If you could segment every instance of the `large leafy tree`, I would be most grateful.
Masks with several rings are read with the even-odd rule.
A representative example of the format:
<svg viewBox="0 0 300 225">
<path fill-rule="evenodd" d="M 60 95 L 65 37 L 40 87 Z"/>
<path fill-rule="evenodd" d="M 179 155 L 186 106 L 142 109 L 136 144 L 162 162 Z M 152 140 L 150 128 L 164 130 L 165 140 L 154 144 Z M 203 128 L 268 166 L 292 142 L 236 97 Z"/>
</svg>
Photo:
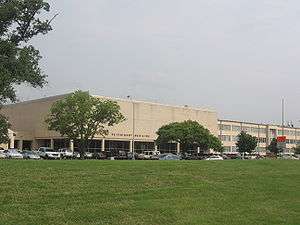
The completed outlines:
<svg viewBox="0 0 300 225">
<path fill-rule="evenodd" d="M 65 136 L 72 140 L 79 139 L 79 149 L 82 156 L 87 149 L 90 140 L 91 140 L 97 135 L 104 136 L 108 134 L 107 128 L 126 120 L 120 111 L 120 107 L 117 102 L 109 100 L 104 100 L 91 96 L 88 92 L 76 91 L 76 92 L 57 102 L 52 105 L 49 116 L 46 120 L 49 130 L 57 131 L 63 136 Z"/>
<path fill-rule="evenodd" d="M 294 149 L 294 153 L 296 154 L 300 154 L 300 145 L 297 145 Z"/>
<path fill-rule="evenodd" d="M 0 0 L 0 106 L 8 101 L 14 102 L 17 100 L 15 87 L 23 83 L 26 83 L 34 87 L 43 87 L 46 82 L 46 78 L 39 66 L 39 62 L 41 58 L 39 51 L 29 44 L 28 43 L 34 36 L 41 34 L 45 34 L 52 30 L 50 23 L 53 18 L 49 20 L 41 20 L 41 13 L 50 11 L 50 6 L 45 0 Z M 6 120 L 3 118 L 0 122 L 0 127 L 9 127 Z M 7 130 L 1 128 L 0 136 L 4 136 Z"/>
<path fill-rule="evenodd" d="M 258 140 L 257 142 L 257 138 L 251 135 L 246 133 L 247 132 L 242 131 L 238 136 L 238 140 L 236 144 L 237 147 L 239 152 L 242 153 L 249 153 L 249 154 L 253 152 L 257 146 Z"/>
<path fill-rule="evenodd" d="M 156 143 L 160 145 L 172 142 L 180 143 L 181 150 L 184 151 L 191 149 L 195 147 L 200 147 L 201 151 L 206 151 L 210 149 L 214 149 L 214 150 L 219 152 L 223 151 L 222 144 L 218 138 L 211 134 L 209 130 L 205 128 L 196 121 L 187 120 L 189 121 L 171 123 L 167 125 L 162 126 L 157 132 L 158 137 Z"/>
<path fill-rule="evenodd" d="M 8 134 L 8 130 L 10 125 L 9 124 L 7 120 L 7 118 L 0 114 L 0 143 L 7 143 L 9 139 Z"/>
<path fill-rule="evenodd" d="M 280 148 L 278 146 L 276 138 L 273 138 L 271 142 L 267 148 L 267 151 L 268 149 L 271 153 L 278 154 L 280 152 Z"/>
</svg>

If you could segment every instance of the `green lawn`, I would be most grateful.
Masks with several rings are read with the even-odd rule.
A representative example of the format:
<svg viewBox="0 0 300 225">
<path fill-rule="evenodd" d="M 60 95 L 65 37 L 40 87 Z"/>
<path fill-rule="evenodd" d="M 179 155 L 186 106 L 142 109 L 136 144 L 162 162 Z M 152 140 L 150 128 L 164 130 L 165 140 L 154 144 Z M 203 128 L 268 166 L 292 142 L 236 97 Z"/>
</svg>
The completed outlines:
<svg viewBox="0 0 300 225">
<path fill-rule="evenodd" d="M 246 225 L 253 224 L 264 225 L 286 224 L 293 225 L 300 224 L 300 161 L 237 161 L 159 161 L 18 161 L 0 160 L 0 225 L 10 225 L 83 224 L 126 224 L 131 225 L 146 224 L 153 225 L 182 224 L 186 225 L 213 224 L 233 224 Z"/>
</svg>

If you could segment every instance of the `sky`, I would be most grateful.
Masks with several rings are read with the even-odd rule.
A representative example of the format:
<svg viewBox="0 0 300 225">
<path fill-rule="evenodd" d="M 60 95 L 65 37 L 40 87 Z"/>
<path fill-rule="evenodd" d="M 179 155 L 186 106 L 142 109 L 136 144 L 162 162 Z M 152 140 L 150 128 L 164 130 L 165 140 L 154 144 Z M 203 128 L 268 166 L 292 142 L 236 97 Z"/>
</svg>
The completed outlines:
<svg viewBox="0 0 300 225">
<path fill-rule="evenodd" d="M 41 67 L 48 76 L 48 85 L 43 89 L 34 89 L 24 86 L 18 88 L 20 101 L 65 93 L 80 89 L 88 91 L 92 94 L 125 98 L 130 95 L 135 99 L 169 104 L 194 106 L 216 110 L 220 119 L 228 119 L 267 123 L 281 123 L 281 99 L 284 98 L 286 103 L 286 121 L 292 121 L 300 127 L 300 62 L 300 4 L 299 0 L 146 0 L 66 0 L 60 1 L 48 0 L 52 7 L 49 16 L 60 13 L 53 23 L 53 31 L 45 36 L 38 36 L 31 43 L 39 49 L 43 57 Z"/>
</svg>

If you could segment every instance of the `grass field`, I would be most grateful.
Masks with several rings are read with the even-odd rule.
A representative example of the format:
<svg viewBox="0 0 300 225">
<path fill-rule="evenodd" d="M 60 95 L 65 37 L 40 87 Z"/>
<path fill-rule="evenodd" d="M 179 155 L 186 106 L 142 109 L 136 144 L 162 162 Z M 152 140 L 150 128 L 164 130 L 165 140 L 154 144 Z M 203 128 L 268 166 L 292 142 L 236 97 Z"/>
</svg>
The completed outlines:
<svg viewBox="0 0 300 225">
<path fill-rule="evenodd" d="M 0 224 L 4 225 L 89 224 L 128 224 L 136 225 L 140 224 L 155 225 L 180 224 L 184 225 L 215 224 L 261 224 L 284 224 L 295 225 L 300 224 L 300 161 L 226 161 L 215 162 L 203 161 L 49 161 L 17 161 L 1 160 L 0 165 Z"/>
</svg>

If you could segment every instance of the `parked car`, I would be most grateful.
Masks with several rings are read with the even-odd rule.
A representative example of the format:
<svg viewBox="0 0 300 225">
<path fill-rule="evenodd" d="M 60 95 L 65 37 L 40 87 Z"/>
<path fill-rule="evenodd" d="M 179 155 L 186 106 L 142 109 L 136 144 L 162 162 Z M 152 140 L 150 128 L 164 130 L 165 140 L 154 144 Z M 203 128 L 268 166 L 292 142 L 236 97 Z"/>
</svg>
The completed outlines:
<svg viewBox="0 0 300 225">
<path fill-rule="evenodd" d="M 129 160 L 138 159 L 138 156 L 139 154 L 135 152 L 136 153 L 131 152 L 127 152 L 127 159 Z"/>
<path fill-rule="evenodd" d="M 23 151 L 22 154 L 24 159 L 32 159 L 37 160 L 41 159 L 41 158 L 37 152 L 31 151 Z"/>
<path fill-rule="evenodd" d="M 23 155 L 20 153 L 19 153 L 17 149 L 7 149 L 9 150 L 5 150 L 4 152 L 6 156 L 6 158 L 11 159 L 23 159 Z"/>
<path fill-rule="evenodd" d="M 170 153 L 164 153 L 166 154 L 161 154 L 158 156 L 159 160 L 181 160 L 180 156 Z"/>
<path fill-rule="evenodd" d="M 89 152 L 85 152 L 84 154 L 84 158 L 87 159 L 92 159 L 93 157 L 93 153 Z"/>
<path fill-rule="evenodd" d="M 61 158 L 65 159 L 69 159 L 73 158 L 73 151 L 70 149 L 66 148 L 62 148 L 57 151 L 60 152 Z"/>
<path fill-rule="evenodd" d="M 284 155 L 280 157 L 280 159 L 291 160 L 298 160 L 300 159 L 296 156 L 292 154 L 284 154 Z"/>
<path fill-rule="evenodd" d="M 127 156 L 126 151 L 121 151 L 123 150 L 119 151 L 118 153 L 114 158 L 118 160 L 126 160 L 127 158 Z"/>
<path fill-rule="evenodd" d="M 73 153 L 73 159 L 79 159 L 80 157 L 80 153 L 76 151 L 74 152 Z"/>
<path fill-rule="evenodd" d="M 137 159 L 144 160 L 158 160 L 158 155 L 159 157 L 160 153 L 159 151 L 143 151 L 142 153 L 137 155 Z"/>
<path fill-rule="evenodd" d="M 205 159 L 206 160 L 223 160 L 223 158 L 222 157 L 217 155 L 212 155 L 214 156 L 211 156 Z"/>
<path fill-rule="evenodd" d="M 93 154 L 93 158 L 96 159 L 102 160 L 107 159 L 107 154 L 106 156 L 105 152 L 94 152 Z"/>
<path fill-rule="evenodd" d="M 60 152 L 57 151 L 51 148 L 47 147 L 41 147 L 38 149 L 38 153 L 41 158 L 48 159 L 60 159 L 61 155 Z"/>
</svg>

